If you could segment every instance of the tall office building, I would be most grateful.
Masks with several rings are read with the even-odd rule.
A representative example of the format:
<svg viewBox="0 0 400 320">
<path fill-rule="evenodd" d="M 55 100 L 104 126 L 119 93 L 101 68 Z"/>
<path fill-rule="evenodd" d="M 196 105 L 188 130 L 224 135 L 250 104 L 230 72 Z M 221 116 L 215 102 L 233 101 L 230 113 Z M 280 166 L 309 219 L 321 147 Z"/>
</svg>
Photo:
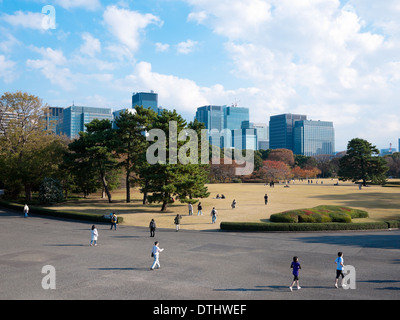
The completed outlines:
<svg viewBox="0 0 400 320">
<path fill-rule="evenodd" d="M 145 107 L 146 108 L 151 108 L 154 112 L 159 113 L 158 102 L 158 94 L 153 91 L 152 91 L 148 93 L 147 92 L 143 92 L 133 93 L 132 98 L 132 107 L 133 109 L 136 105 Z"/>
<path fill-rule="evenodd" d="M 221 132 L 224 127 L 224 119 L 223 106 L 218 106 L 211 105 L 207 106 L 204 106 L 197 108 L 195 119 L 196 119 L 200 122 L 204 123 L 205 126 L 208 131 L 211 131 L 213 128 Z"/>
<path fill-rule="evenodd" d="M 244 121 L 242 124 L 242 128 L 245 129 L 249 128 L 254 129 L 255 129 L 256 140 L 256 144 L 254 150 L 267 150 L 269 147 L 269 134 L 268 125 L 265 123 L 257 123 L 248 121 Z"/>
<path fill-rule="evenodd" d="M 295 122 L 293 133 L 294 141 L 294 154 L 309 156 L 313 156 L 323 154 L 327 154 L 331 155 L 334 154 L 335 148 L 333 122 L 323 121 L 301 120 Z"/>
<path fill-rule="evenodd" d="M 243 129 L 238 129 L 232 130 L 232 144 L 233 148 L 241 150 L 257 150 L 257 136 L 256 129 L 252 128 L 241 128 Z"/>
<path fill-rule="evenodd" d="M 43 120 L 44 118 L 45 124 L 45 128 L 46 130 L 50 130 L 56 133 L 56 130 L 58 122 L 63 113 L 64 109 L 65 108 L 59 107 L 49 107 L 44 113 Z"/>
<path fill-rule="evenodd" d="M 62 114 L 59 118 L 59 121 L 57 125 L 57 134 L 65 134 L 70 138 L 74 138 L 78 137 L 80 131 L 86 131 L 85 124 L 90 123 L 92 120 L 97 119 L 101 120 L 104 119 L 113 120 L 112 110 L 108 108 L 101 108 L 93 107 L 77 106 L 73 105 L 65 109 L 64 109 Z"/>
<path fill-rule="evenodd" d="M 249 121 L 249 110 L 248 108 L 240 107 L 228 106 L 224 106 L 223 109 L 224 125 L 224 129 L 234 130 L 239 129 L 243 128 L 242 127 L 243 122 L 248 121 Z"/>
<path fill-rule="evenodd" d="M 282 148 L 287 149 L 294 151 L 293 129 L 296 121 L 304 120 L 308 119 L 306 115 L 290 114 L 281 114 L 281 115 L 270 116 L 269 127 L 269 147 L 272 149 L 278 149 Z"/>
<path fill-rule="evenodd" d="M 221 148 L 230 148 L 234 146 L 233 137 L 235 130 L 242 130 L 242 123 L 249 120 L 249 108 L 226 106 L 214 106 L 210 105 L 200 107 L 197 109 L 195 118 L 200 122 L 204 123 L 207 130 L 210 143 L 216 145 Z"/>
</svg>

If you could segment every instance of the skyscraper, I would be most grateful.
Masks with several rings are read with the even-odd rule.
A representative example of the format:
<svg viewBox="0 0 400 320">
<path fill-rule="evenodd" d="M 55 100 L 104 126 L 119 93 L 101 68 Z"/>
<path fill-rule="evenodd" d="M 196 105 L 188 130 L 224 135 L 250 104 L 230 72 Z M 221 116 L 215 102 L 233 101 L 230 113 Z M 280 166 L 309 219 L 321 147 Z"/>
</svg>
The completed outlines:
<svg viewBox="0 0 400 320">
<path fill-rule="evenodd" d="M 281 115 L 270 116 L 269 127 L 269 147 L 272 149 L 276 149 L 283 148 L 288 149 L 294 151 L 293 130 L 295 122 L 301 120 L 307 120 L 307 115 L 289 114 L 281 114 Z"/>
<path fill-rule="evenodd" d="M 234 145 L 233 138 L 234 132 L 238 133 L 234 130 L 242 130 L 242 123 L 249 120 L 249 109 L 244 107 L 222 106 L 214 106 L 210 105 L 200 107 L 197 109 L 195 118 L 200 122 L 204 123 L 207 130 L 210 143 L 216 145 L 221 148 L 230 148 Z"/>
<path fill-rule="evenodd" d="M 331 155 L 335 152 L 334 130 L 332 122 L 324 121 L 301 120 L 295 122 L 293 133 L 294 141 L 294 154 L 298 154 L 308 156 L 313 156 L 323 154 L 327 154 Z"/>
<path fill-rule="evenodd" d="M 242 124 L 242 128 L 245 129 L 255 129 L 256 140 L 256 144 L 254 148 L 254 150 L 267 150 L 269 147 L 269 134 L 268 125 L 265 123 L 257 123 L 248 121 L 244 121 Z"/>
<path fill-rule="evenodd" d="M 132 107 L 133 109 L 136 105 L 145 107 L 146 108 L 150 108 L 155 112 L 158 114 L 159 110 L 158 105 L 158 94 L 153 91 L 152 91 L 148 93 L 147 92 L 143 92 L 133 93 L 132 98 Z"/>
<path fill-rule="evenodd" d="M 50 130 L 56 133 L 56 130 L 57 124 L 64 111 L 64 108 L 58 107 L 49 107 L 44 113 L 43 120 L 44 118 L 45 124 L 45 128 L 46 130 Z"/>
<path fill-rule="evenodd" d="M 89 123 L 96 118 L 100 120 L 105 119 L 112 121 L 113 118 L 111 109 L 107 108 L 88 107 L 82 106 L 77 106 L 73 105 L 69 107 L 64 109 L 62 114 L 59 116 L 59 120 L 57 126 L 57 134 L 64 134 L 71 138 L 76 138 L 81 131 L 86 131 L 85 124 Z"/>
</svg>

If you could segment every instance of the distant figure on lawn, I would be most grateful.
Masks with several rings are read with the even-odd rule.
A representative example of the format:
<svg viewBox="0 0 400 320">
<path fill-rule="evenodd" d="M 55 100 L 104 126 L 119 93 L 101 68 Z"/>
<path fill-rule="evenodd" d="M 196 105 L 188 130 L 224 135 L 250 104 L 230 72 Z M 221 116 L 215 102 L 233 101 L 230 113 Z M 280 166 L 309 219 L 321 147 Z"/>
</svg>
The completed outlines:
<svg viewBox="0 0 400 320">
<path fill-rule="evenodd" d="M 267 205 L 268 201 L 268 196 L 266 193 L 264 196 L 265 205 Z"/>
</svg>

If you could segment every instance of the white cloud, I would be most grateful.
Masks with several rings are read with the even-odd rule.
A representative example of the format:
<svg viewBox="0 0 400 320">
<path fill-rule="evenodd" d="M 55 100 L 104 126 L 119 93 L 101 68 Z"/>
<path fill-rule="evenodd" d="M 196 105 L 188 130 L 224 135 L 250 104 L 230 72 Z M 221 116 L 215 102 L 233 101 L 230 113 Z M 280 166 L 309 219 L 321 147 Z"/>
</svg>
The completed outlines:
<svg viewBox="0 0 400 320">
<path fill-rule="evenodd" d="M 224 105 L 233 103 L 238 96 L 247 97 L 247 101 L 262 101 L 262 92 L 256 88 L 241 88 L 234 90 L 226 90 L 221 84 L 216 84 L 209 87 L 204 87 L 200 86 L 194 81 L 186 78 L 182 78 L 172 75 L 161 74 L 153 71 L 150 63 L 146 62 L 137 63 L 129 76 L 115 81 L 115 89 L 122 92 L 126 92 L 134 90 L 139 91 L 148 91 L 153 90 L 158 93 L 160 104 L 167 109 L 176 109 L 181 113 L 193 117 L 197 107 L 210 104 L 217 104 Z"/>
<path fill-rule="evenodd" d="M 0 78 L 2 78 L 5 83 L 10 83 L 15 80 L 16 76 L 14 68 L 16 63 L 10 60 L 7 60 L 5 56 L 4 55 L 0 55 Z"/>
<path fill-rule="evenodd" d="M 341 135 L 342 143 L 338 147 L 345 147 L 346 142 L 351 138 L 354 131 L 348 124 L 356 124 L 360 131 L 370 131 L 368 118 L 381 119 L 382 110 L 397 114 L 400 97 L 397 93 L 400 82 L 400 35 L 400 6 L 396 0 L 389 0 L 382 3 L 371 0 L 350 0 L 344 7 L 339 0 L 253 0 L 249 1 L 235 0 L 228 1 L 196 0 L 185 0 L 194 8 L 187 19 L 209 27 L 214 33 L 225 37 L 226 54 L 234 66 L 230 72 L 237 78 L 241 78 L 251 83 L 262 92 L 256 97 L 265 99 L 263 104 L 251 98 L 250 115 L 256 117 L 263 115 L 268 117 L 279 112 L 302 112 L 315 119 L 319 116 L 324 116 L 323 120 L 335 119 L 336 132 L 346 132 L 348 140 Z M 382 140 L 385 135 L 385 125 L 373 129 L 382 132 L 376 135 Z"/>
<path fill-rule="evenodd" d="M 99 0 L 54 0 L 54 3 L 66 9 L 79 8 L 85 8 L 85 9 L 93 11 L 101 8 L 101 4 Z"/>
<path fill-rule="evenodd" d="M 129 49 L 134 54 L 139 48 L 140 42 L 140 36 L 143 31 L 148 25 L 160 23 L 160 19 L 152 14 L 142 14 L 138 12 L 119 8 L 115 6 L 108 6 L 103 15 L 104 21 L 108 29 L 119 41 L 123 45 Z"/>
<path fill-rule="evenodd" d="M 61 50 L 54 50 L 51 48 L 40 48 L 32 47 L 31 49 L 39 53 L 42 57 L 42 59 L 37 59 L 35 60 L 29 59 L 25 62 L 27 66 L 33 69 L 39 70 L 51 83 L 59 86 L 65 90 L 70 91 L 75 88 L 74 77 L 70 70 L 67 66 L 67 60 Z"/>
<path fill-rule="evenodd" d="M 198 12 L 191 12 L 188 16 L 187 20 L 190 21 L 194 21 L 200 24 L 201 24 L 205 21 L 207 17 L 207 13 L 205 11 L 202 11 Z"/>
<path fill-rule="evenodd" d="M 101 44 L 99 40 L 93 37 L 90 33 L 86 32 L 82 34 L 83 41 L 84 39 L 84 43 L 80 48 L 80 52 L 93 58 L 96 54 L 101 52 Z"/>
<path fill-rule="evenodd" d="M 163 52 L 167 51 L 170 47 L 170 45 L 168 44 L 158 42 L 156 43 L 155 44 L 157 53 L 158 52 Z"/>
<path fill-rule="evenodd" d="M 45 16 L 41 13 L 27 12 L 18 11 L 13 14 L 14 15 L 4 14 L 1 16 L 1 20 L 3 20 L 12 25 L 16 27 L 20 27 L 34 29 L 43 31 L 46 29 L 43 29 L 42 25 L 42 21 Z"/>
<path fill-rule="evenodd" d="M 188 54 L 192 52 L 198 43 L 197 41 L 194 41 L 190 39 L 186 40 L 177 44 L 177 52 L 181 54 Z"/>
</svg>

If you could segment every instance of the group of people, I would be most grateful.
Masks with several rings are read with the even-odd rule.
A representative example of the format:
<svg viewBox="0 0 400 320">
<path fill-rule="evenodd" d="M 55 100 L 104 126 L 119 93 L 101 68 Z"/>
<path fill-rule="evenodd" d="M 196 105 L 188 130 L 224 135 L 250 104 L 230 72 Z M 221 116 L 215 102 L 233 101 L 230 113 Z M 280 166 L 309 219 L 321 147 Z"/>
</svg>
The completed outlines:
<svg viewBox="0 0 400 320">
<path fill-rule="evenodd" d="M 292 268 L 293 280 L 290 286 L 289 287 L 290 291 L 292 291 L 295 284 L 297 285 L 297 290 L 301 289 L 300 285 L 299 284 L 299 271 L 301 268 L 298 257 L 294 255 L 290 268 Z M 338 256 L 335 261 L 336 265 L 337 265 L 336 270 L 336 274 L 334 287 L 338 289 L 338 281 L 341 276 L 342 280 L 341 285 L 343 288 L 344 278 L 344 272 L 343 274 L 344 265 L 343 252 L 338 252 Z"/>
</svg>

